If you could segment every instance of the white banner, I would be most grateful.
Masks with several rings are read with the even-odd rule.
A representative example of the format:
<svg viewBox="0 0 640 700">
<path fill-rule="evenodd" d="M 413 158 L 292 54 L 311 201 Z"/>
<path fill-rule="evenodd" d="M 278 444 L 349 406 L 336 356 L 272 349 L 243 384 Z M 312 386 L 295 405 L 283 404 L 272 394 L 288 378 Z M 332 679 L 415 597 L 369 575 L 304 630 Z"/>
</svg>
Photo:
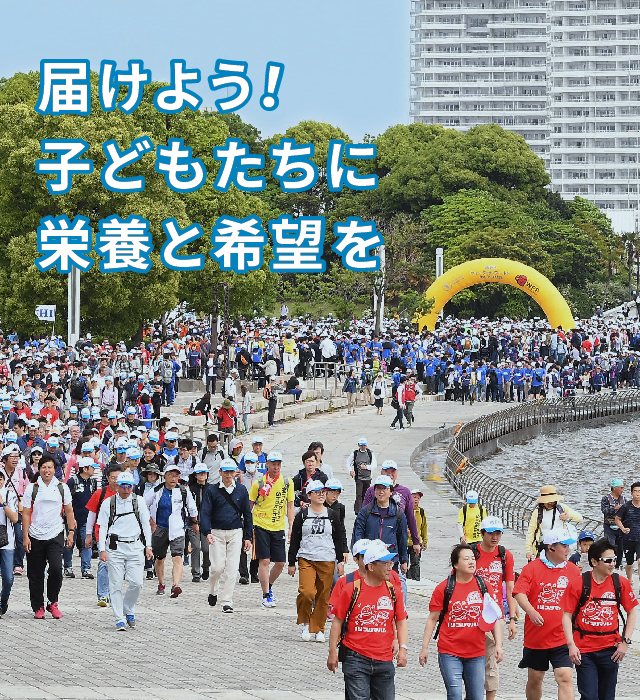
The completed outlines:
<svg viewBox="0 0 640 700">
<path fill-rule="evenodd" d="M 41 320 L 55 323 L 56 305 L 38 305 L 35 311 L 35 315 Z"/>
</svg>

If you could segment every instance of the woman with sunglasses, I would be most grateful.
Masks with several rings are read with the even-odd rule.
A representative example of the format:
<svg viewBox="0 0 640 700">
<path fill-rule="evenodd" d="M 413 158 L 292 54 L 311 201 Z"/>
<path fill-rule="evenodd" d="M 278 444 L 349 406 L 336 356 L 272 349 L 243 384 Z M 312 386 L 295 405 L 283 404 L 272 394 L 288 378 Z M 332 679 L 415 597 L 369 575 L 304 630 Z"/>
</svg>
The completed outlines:
<svg viewBox="0 0 640 700">
<path fill-rule="evenodd" d="M 346 540 L 346 533 L 337 513 L 325 506 L 326 490 L 323 481 L 311 480 L 306 486 L 305 491 L 309 501 L 308 506 L 300 510 L 294 519 L 289 549 L 289 575 L 293 577 L 296 571 L 296 560 L 299 572 L 299 590 L 296 603 L 298 615 L 297 624 L 302 625 L 302 641 L 325 642 L 324 630 L 335 568 L 337 563 L 338 575 L 343 576 L 344 544 Z"/>
</svg>

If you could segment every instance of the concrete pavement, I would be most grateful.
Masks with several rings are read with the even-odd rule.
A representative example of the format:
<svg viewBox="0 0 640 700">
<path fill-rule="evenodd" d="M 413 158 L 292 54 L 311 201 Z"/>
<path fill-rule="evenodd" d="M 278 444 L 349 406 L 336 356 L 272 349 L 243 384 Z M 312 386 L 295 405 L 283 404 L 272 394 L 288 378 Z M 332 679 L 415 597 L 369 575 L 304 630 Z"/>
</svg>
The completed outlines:
<svg viewBox="0 0 640 700">
<path fill-rule="evenodd" d="M 8 613 L 0 622 L 8 641 L 0 671 L 0 698 L 149 699 L 201 700 L 208 697 L 229 700 L 303 700 L 332 700 L 344 697 L 342 677 L 326 670 L 327 644 L 302 643 L 295 622 L 296 581 L 283 574 L 274 587 L 279 607 L 272 610 L 262 610 L 258 585 L 236 587 L 235 615 L 226 615 L 207 605 L 207 583 L 192 584 L 185 566 L 182 595 L 177 599 L 155 596 L 155 584 L 147 581 L 137 610 L 137 630 L 115 635 L 112 610 L 96 608 L 95 581 L 65 580 L 60 598 L 63 620 L 35 621 L 29 608 L 26 577 L 16 579 Z M 445 697 L 434 646 L 426 670 L 417 661 L 431 589 L 448 574 L 446 559 L 456 540 L 457 497 L 447 483 L 438 479 L 443 446 L 437 446 L 411 469 L 408 462 L 415 447 L 444 424 L 451 425 L 501 407 L 496 404 L 462 405 L 439 401 L 425 401 L 415 404 L 417 426 L 403 431 L 388 430 L 394 412 L 387 408 L 383 416 L 376 416 L 374 408 L 360 408 L 353 417 L 342 412 L 323 414 L 260 431 L 267 450 L 276 447 L 284 454 L 284 474 L 293 475 L 300 465 L 300 457 L 313 439 L 325 444 L 325 459 L 345 486 L 341 499 L 346 505 L 348 535 L 353 523 L 354 484 L 346 472 L 345 462 L 360 436 L 366 436 L 379 461 L 392 457 L 400 466 L 399 481 L 409 487 L 424 486 L 424 503 L 429 521 L 429 547 L 422 560 L 422 582 L 409 584 L 409 665 L 396 673 L 398 700 L 441 700 Z M 522 643 L 521 638 L 507 644 L 507 656 L 502 666 L 502 683 L 498 698 L 522 698 L 526 675 L 517 668 Z M 639 654 L 633 651 L 620 668 L 619 699 L 637 697 L 634 678 Z M 507 532 L 503 543 L 514 551 L 518 568 L 524 564 L 523 540 Z M 554 682 L 544 684 L 544 698 L 556 697 Z"/>
</svg>

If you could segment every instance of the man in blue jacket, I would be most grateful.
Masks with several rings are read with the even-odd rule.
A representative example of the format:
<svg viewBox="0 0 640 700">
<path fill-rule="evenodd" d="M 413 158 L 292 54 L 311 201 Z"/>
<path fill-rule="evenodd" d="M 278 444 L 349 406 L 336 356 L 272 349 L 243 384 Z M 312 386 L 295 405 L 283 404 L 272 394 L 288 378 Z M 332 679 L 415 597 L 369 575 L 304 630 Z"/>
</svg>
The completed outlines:
<svg viewBox="0 0 640 700">
<path fill-rule="evenodd" d="M 209 546 L 211 567 L 210 572 L 210 592 L 208 598 L 209 605 L 216 606 L 220 594 L 223 613 L 233 613 L 233 603 L 232 599 L 242 548 L 246 553 L 251 546 L 253 524 L 248 491 L 245 486 L 235 480 L 237 465 L 232 459 L 226 458 L 221 461 L 219 470 L 221 478 L 220 483 L 210 485 L 204 494 L 200 516 L 201 533 L 206 536 Z"/>
<path fill-rule="evenodd" d="M 399 563 L 401 570 L 405 575 L 408 567 L 407 544 L 407 522 L 405 514 L 391 498 L 393 482 L 389 476 L 380 475 L 374 482 L 374 490 L 375 496 L 372 503 L 362 508 L 358 514 L 354 525 L 351 546 L 360 539 L 381 539 L 388 547 L 389 551 L 394 554 L 394 562 Z"/>
</svg>

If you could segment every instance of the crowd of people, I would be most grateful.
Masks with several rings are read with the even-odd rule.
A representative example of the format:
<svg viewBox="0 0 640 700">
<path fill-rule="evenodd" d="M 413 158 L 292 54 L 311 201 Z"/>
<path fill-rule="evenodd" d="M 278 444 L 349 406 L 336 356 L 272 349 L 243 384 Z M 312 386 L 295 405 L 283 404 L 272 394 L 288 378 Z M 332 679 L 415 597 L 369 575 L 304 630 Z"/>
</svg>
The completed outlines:
<svg viewBox="0 0 640 700">
<path fill-rule="evenodd" d="M 346 334 L 335 319 L 284 318 L 236 323 L 212 350 L 205 324 L 178 325 L 163 338 L 150 328 L 148 341 L 132 348 L 87 336 L 68 348 L 60 338 L 24 339 L 0 334 L 0 430 L 3 444 L 0 474 L 0 616 L 8 613 L 14 576 L 27 574 L 34 618 L 63 617 L 58 598 L 65 578 L 75 578 L 74 549 L 81 579 L 95 580 L 97 606 L 112 608 L 117 632 L 136 627 L 136 605 L 146 577 L 160 595 L 181 596 L 185 565 L 190 567 L 192 584 L 208 581 L 207 604 L 233 614 L 235 584 L 260 586 L 259 606 L 268 609 L 277 606 L 277 580 L 284 571 L 298 578 L 297 617 L 302 641 L 324 642 L 329 620 L 329 670 L 343 664 L 347 698 L 394 697 L 394 666 L 407 664 L 407 579 L 420 579 L 422 557 L 428 542 L 427 515 L 419 503 L 423 492 L 406 488 L 398 479 L 402 469 L 392 459 L 379 463 L 365 436 L 358 440 L 344 467 L 355 483 L 354 525 L 348 537 L 341 483 L 325 460 L 323 443 L 312 441 L 292 479 L 282 474 L 283 454 L 267 450 L 259 434 L 222 444 L 220 431 L 209 433 L 203 443 L 179 434 L 179 427 L 159 410 L 174 403 L 181 376 L 203 380 L 211 397 L 219 384 L 224 400 L 216 416 L 221 432 L 237 433 L 234 420 L 246 412 L 236 394 L 238 384 L 254 378 L 266 390 L 288 376 L 304 381 L 315 372 L 343 372 L 345 393 L 362 392 L 381 414 L 388 395 L 395 414 L 391 428 L 414 425 L 413 403 L 420 393 L 444 393 L 448 399 L 510 401 L 628 386 L 637 387 L 638 322 L 593 318 L 566 332 L 539 321 L 446 320 L 437 331 L 418 333 L 393 320 L 379 336 L 363 321 Z M 626 652 L 635 622 L 632 570 L 640 557 L 640 483 L 633 484 L 627 501 L 622 483 L 614 479 L 602 503 L 605 538 L 575 529 L 582 516 L 567 506 L 553 486 L 543 487 L 531 520 L 526 545 L 527 561 L 517 578 L 513 555 L 499 543 L 504 527 L 470 492 L 459 514 L 459 542 L 451 556 L 452 574 L 435 589 L 419 660 L 426 665 L 431 635 L 438 637 L 438 661 L 449 698 L 496 696 L 504 647 L 504 616 L 510 640 L 515 637 L 520 616 L 526 616 L 522 668 L 528 668 L 527 699 L 539 700 L 544 673 L 551 662 L 562 699 L 573 697 L 571 667 L 575 664 L 582 698 L 614 698 L 617 666 Z M 627 611 L 626 625 L 619 629 L 617 610 Z M 343 575 L 351 555 L 358 571 Z M 164 574 L 167 554 L 173 560 L 168 582 Z M 626 577 L 616 573 L 625 557 Z"/>
</svg>

